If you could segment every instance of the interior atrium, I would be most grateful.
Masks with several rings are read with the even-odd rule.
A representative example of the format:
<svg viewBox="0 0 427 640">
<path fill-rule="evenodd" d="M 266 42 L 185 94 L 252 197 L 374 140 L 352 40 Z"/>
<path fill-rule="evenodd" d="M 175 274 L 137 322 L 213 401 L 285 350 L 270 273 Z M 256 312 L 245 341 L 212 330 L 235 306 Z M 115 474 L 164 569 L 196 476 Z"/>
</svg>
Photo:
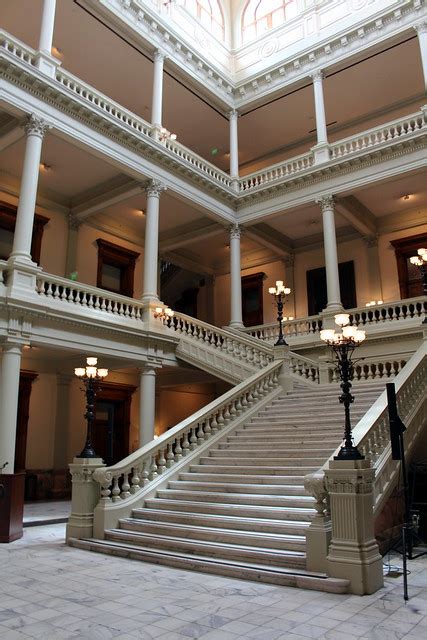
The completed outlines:
<svg viewBox="0 0 427 640">
<path fill-rule="evenodd" d="M 399 463 L 391 454 L 386 383 L 394 383 L 398 413 L 406 427 L 405 442 L 419 539 L 427 542 L 427 509 L 417 497 L 427 461 L 427 154 L 427 10 L 425 0 L 1 0 L 0 12 L 0 469 L 1 543 L 21 538 L 23 502 L 73 499 L 66 535 L 69 546 L 212 574 L 336 593 L 373 594 L 383 587 L 381 556 L 398 535 L 402 512 Z M 341 367 L 342 344 L 350 344 L 350 388 Z"/>
</svg>

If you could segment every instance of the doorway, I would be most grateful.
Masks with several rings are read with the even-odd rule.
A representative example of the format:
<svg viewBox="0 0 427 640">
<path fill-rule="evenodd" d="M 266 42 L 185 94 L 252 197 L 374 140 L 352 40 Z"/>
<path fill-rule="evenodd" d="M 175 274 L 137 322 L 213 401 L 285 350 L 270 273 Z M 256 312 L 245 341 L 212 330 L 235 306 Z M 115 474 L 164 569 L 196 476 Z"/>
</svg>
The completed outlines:
<svg viewBox="0 0 427 640">
<path fill-rule="evenodd" d="M 103 382 L 101 388 L 97 394 L 95 410 L 95 419 L 93 425 L 93 445 L 96 452 L 108 466 L 115 464 L 129 454 L 129 444 L 130 416 L 132 395 L 136 389 L 136 386 Z"/>
<path fill-rule="evenodd" d="M 325 267 L 314 269 L 306 271 L 307 287 L 308 313 L 309 317 L 320 313 L 326 308 L 327 302 L 326 271 Z M 357 307 L 354 261 L 350 261 L 338 264 L 339 272 L 340 291 L 341 301 L 344 309 L 351 309 Z"/>
</svg>

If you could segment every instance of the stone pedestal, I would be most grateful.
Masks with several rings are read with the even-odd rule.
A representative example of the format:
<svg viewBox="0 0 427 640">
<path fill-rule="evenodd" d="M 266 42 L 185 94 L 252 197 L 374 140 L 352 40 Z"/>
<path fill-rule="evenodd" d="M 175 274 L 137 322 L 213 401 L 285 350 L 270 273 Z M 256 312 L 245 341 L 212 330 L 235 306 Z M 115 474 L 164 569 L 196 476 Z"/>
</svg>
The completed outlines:
<svg viewBox="0 0 427 640">
<path fill-rule="evenodd" d="M 306 475 L 304 479 L 304 486 L 307 492 L 315 498 L 315 504 L 316 514 L 312 520 L 309 527 L 306 532 L 306 566 L 308 571 L 327 573 L 328 568 L 327 561 L 327 557 L 332 535 L 332 528 L 328 504 L 328 496 L 325 481 L 324 471 L 320 470 L 318 472 Z"/>
<path fill-rule="evenodd" d="M 283 361 L 282 367 L 280 371 L 278 381 L 282 388 L 285 393 L 292 391 L 293 387 L 293 380 L 291 376 L 290 355 L 290 347 L 287 345 L 274 345 L 273 350 L 273 356 L 275 361 L 279 360 Z"/>
<path fill-rule="evenodd" d="M 350 581 L 350 593 L 361 595 L 373 593 L 383 586 L 382 558 L 374 536 L 373 489 L 374 471 L 367 460 L 344 461 L 337 460 L 329 462 L 329 469 L 325 471 L 326 485 L 329 495 L 332 526 L 332 537 L 327 558 L 327 572 L 330 577 L 342 578 Z"/>
<path fill-rule="evenodd" d="M 93 526 L 94 510 L 100 498 L 100 487 L 98 483 L 93 480 L 93 474 L 96 469 L 106 466 L 101 458 L 96 458 L 88 459 L 75 457 L 69 467 L 72 478 L 72 491 L 71 514 L 66 529 L 66 541 L 70 538 L 89 538 L 93 536 Z"/>
</svg>

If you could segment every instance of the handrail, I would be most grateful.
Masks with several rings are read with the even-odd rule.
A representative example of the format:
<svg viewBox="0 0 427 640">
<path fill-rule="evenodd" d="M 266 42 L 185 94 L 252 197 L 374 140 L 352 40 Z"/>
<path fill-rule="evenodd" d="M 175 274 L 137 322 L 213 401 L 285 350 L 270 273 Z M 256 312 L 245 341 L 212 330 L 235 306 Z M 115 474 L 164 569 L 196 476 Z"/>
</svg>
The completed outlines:
<svg viewBox="0 0 427 640">
<path fill-rule="evenodd" d="M 101 486 L 101 500 L 104 504 L 117 502 L 136 494 L 168 469 L 202 445 L 208 439 L 231 423 L 239 416 L 266 397 L 280 385 L 278 379 L 282 361 L 271 363 L 245 380 L 180 423 L 113 466 L 97 469 L 94 474 L 94 478 Z"/>
<path fill-rule="evenodd" d="M 263 170 L 259 170 L 246 175 L 239 180 L 239 191 L 242 193 L 267 185 L 279 180 L 301 172 L 312 167 L 314 163 L 313 151 L 310 151 L 274 164 Z"/>
</svg>

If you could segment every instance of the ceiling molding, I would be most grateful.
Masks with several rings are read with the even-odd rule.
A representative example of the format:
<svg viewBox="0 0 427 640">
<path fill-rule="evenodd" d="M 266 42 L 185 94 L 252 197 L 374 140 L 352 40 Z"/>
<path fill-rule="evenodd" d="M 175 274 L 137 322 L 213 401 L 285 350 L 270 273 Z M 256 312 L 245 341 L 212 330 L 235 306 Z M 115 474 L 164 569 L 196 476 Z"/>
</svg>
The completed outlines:
<svg viewBox="0 0 427 640">
<path fill-rule="evenodd" d="M 56 211 L 67 216 L 68 216 L 70 209 L 68 204 L 69 200 L 57 192 L 39 187 L 37 193 L 36 207 L 39 207 L 48 211 Z M 14 176 L 0 170 L 0 190 L 9 195 L 19 200 L 20 188 L 20 180 Z"/>
<path fill-rule="evenodd" d="M 171 231 L 163 232 L 159 237 L 159 252 L 172 251 L 179 248 L 207 238 L 211 238 L 224 233 L 224 227 L 214 222 L 207 221 L 204 219 L 176 227 Z"/>
<path fill-rule="evenodd" d="M 170 251 L 161 254 L 161 258 L 170 262 L 182 268 L 197 274 L 208 276 L 212 276 L 216 274 L 215 269 L 201 262 L 199 257 L 195 254 L 190 255 L 182 255 L 178 252 Z"/>
<path fill-rule="evenodd" d="M 97 195 L 93 195 L 94 189 L 91 189 L 87 192 L 79 194 L 78 198 L 81 203 L 73 206 L 71 210 L 75 219 L 81 222 L 89 217 L 102 211 L 109 207 L 129 199 L 135 196 L 143 193 L 144 185 L 136 180 L 121 177 L 116 180 L 121 183 L 110 187 L 108 190 L 104 190 L 105 185 L 100 185 L 95 188 L 98 191 L 103 191 Z"/>
<path fill-rule="evenodd" d="M 21 126 L 15 124 L 9 127 L 4 127 L 0 132 L 0 152 L 2 152 L 17 142 L 25 136 L 25 132 Z"/>
<path fill-rule="evenodd" d="M 345 218 L 362 236 L 374 236 L 377 232 L 377 220 L 372 212 L 353 195 L 346 196 L 336 199 L 336 207 L 341 216 Z"/>
<path fill-rule="evenodd" d="M 293 244 L 291 239 L 285 235 L 273 229 L 266 223 L 260 223 L 250 226 L 244 228 L 245 234 L 253 239 L 261 245 L 271 250 L 279 257 L 287 257 L 293 253 Z"/>
</svg>

